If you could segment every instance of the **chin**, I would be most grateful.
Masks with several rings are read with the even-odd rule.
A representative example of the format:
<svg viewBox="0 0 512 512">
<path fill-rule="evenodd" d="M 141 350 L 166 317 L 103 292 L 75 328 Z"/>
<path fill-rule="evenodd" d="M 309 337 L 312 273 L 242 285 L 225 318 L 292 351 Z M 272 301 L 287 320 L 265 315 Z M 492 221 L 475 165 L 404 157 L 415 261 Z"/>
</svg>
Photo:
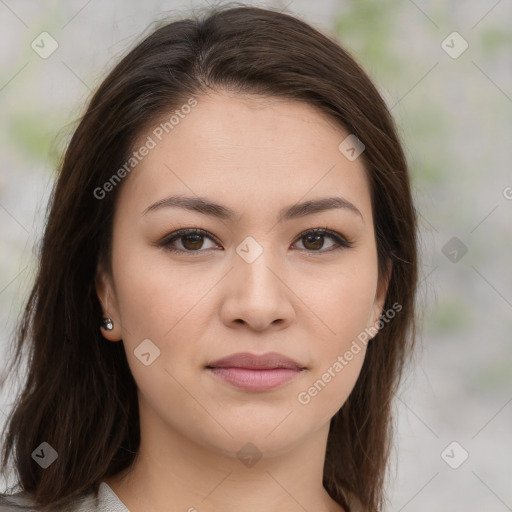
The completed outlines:
<svg viewBox="0 0 512 512">
<path fill-rule="evenodd" d="M 251 420 L 226 421 L 222 424 L 231 436 L 228 435 L 224 429 L 218 429 L 212 437 L 213 432 L 203 432 L 203 439 L 209 447 L 227 456 L 240 458 L 247 450 L 249 454 L 253 451 L 267 457 L 279 456 L 304 443 L 305 438 L 320 429 L 322 425 L 308 425 L 304 421 L 291 420 L 296 412 L 280 413 L 278 420 L 273 416 L 265 418 L 261 418 L 257 421 Z"/>
</svg>

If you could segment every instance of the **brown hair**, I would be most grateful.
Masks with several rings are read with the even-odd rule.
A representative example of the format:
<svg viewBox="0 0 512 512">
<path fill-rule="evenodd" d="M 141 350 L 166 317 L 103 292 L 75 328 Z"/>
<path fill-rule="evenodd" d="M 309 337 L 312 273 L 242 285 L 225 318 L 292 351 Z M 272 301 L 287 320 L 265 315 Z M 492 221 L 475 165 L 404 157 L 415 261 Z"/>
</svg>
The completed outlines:
<svg viewBox="0 0 512 512">
<path fill-rule="evenodd" d="M 98 262 L 110 262 L 112 219 L 119 185 L 99 201 L 94 193 L 127 161 L 137 138 L 146 127 L 195 95 L 220 89 L 298 100 L 319 108 L 366 145 L 362 157 L 370 183 L 380 277 L 385 276 L 389 259 L 393 265 L 384 310 L 398 303 L 402 310 L 369 343 L 361 373 L 350 396 L 331 421 L 323 477 L 324 486 L 332 498 L 348 511 L 378 512 L 385 502 L 384 485 L 393 432 L 392 400 L 413 347 L 416 333 L 415 297 L 417 284 L 417 219 L 412 200 L 406 160 L 389 111 L 374 85 L 353 58 L 335 41 L 294 16 L 282 12 L 236 4 L 211 9 L 204 15 L 163 24 L 123 57 L 95 92 L 67 147 L 49 205 L 47 222 L 40 249 L 38 274 L 18 328 L 14 363 L 19 363 L 23 346 L 28 350 L 28 376 L 4 431 L 3 470 L 12 456 L 21 489 L 31 493 L 39 506 L 66 504 L 91 490 L 97 491 L 100 481 L 130 466 L 137 452 L 140 440 L 136 386 L 121 343 L 106 343 L 98 328 L 103 314 L 93 285 Z M 44 471 L 30 456 L 44 440 L 58 452 L 58 459 Z"/>
</svg>

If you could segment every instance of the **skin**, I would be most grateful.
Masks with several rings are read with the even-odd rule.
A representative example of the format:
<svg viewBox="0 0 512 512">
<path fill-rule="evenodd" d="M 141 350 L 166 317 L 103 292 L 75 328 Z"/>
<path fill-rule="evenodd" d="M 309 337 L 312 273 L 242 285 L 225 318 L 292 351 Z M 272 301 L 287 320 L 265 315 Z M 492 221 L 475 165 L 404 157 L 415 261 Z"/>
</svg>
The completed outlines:
<svg viewBox="0 0 512 512">
<path fill-rule="evenodd" d="M 101 332 L 111 342 L 122 340 L 138 390 L 141 430 L 140 452 L 130 469 L 105 480 L 131 511 L 201 511 L 287 512 L 303 510 L 322 512 L 343 510 L 323 489 L 322 474 L 330 419 L 344 403 L 354 386 L 364 360 L 365 346 L 306 406 L 296 397 L 315 383 L 350 347 L 357 335 L 379 321 L 389 280 L 379 277 L 369 186 L 361 157 L 351 162 L 337 148 L 348 133 L 315 108 L 300 102 L 223 92 L 197 97 L 198 105 L 149 153 L 122 183 L 114 217 L 112 275 L 98 267 L 96 289 L 105 314 L 114 320 L 114 330 Z M 204 368 L 209 362 L 237 352 L 265 353 L 270 351 L 285 354 L 307 368 L 281 387 L 265 392 L 242 391 L 217 378 Z M 229 221 L 171 206 L 143 213 L 151 204 L 175 194 L 204 197 L 233 209 L 237 216 Z M 347 209 L 333 209 L 277 223 L 279 210 L 302 201 L 340 195 L 358 208 L 361 216 Z M 176 255 L 155 244 L 176 229 L 197 227 L 216 238 L 177 238 L 171 245 L 185 252 Z M 326 235 L 317 243 L 300 236 L 306 230 L 326 227 L 353 241 L 353 248 L 338 248 L 335 240 Z M 161 355 L 146 367 L 133 353 L 144 339 L 151 339 Z M 235 250 L 250 235 L 264 251 L 250 264 Z M 244 465 L 236 453 L 250 441 L 263 457 L 251 467 Z M 141 144 L 151 132 L 141 134 Z"/>
</svg>

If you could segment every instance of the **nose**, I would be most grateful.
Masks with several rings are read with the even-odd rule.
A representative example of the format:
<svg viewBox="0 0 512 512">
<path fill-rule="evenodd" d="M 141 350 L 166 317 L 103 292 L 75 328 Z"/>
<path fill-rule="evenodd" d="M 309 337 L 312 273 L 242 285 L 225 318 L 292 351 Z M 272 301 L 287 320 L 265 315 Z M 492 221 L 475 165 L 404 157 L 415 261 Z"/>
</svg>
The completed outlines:
<svg viewBox="0 0 512 512">
<path fill-rule="evenodd" d="M 225 299 L 221 308 L 222 321 L 227 325 L 232 328 L 238 325 L 246 325 L 255 331 L 263 331 L 271 327 L 278 330 L 288 327 L 295 320 L 295 311 L 293 305 L 293 294 L 287 282 L 282 267 L 266 255 L 271 252 L 266 248 L 255 261 L 249 263 L 237 255 L 235 257 L 234 268 L 230 275 L 229 283 L 227 287 Z"/>
</svg>

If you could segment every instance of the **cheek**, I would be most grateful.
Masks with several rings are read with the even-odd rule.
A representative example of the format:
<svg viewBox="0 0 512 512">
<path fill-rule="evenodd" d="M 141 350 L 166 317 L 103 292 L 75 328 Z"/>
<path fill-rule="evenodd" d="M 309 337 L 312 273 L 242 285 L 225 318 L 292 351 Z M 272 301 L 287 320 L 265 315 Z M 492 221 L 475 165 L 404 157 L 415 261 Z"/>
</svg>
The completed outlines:
<svg viewBox="0 0 512 512">
<path fill-rule="evenodd" d="M 306 385 L 299 390 L 296 397 L 296 406 L 299 416 L 313 420 L 321 424 L 330 420 L 343 405 L 352 391 L 357 381 L 364 359 L 366 347 L 361 344 L 357 349 L 354 345 L 348 350 L 329 358 L 329 363 L 317 369 L 314 375 L 312 374 Z M 350 352 L 350 360 L 346 357 Z"/>
<path fill-rule="evenodd" d="M 304 408 L 305 413 L 317 417 L 321 417 L 326 421 L 334 415 L 347 399 L 357 380 L 364 361 L 367 346 L 364 341 L 365 329 L 369 328 L 377 281 L 377 259 L 367 252 L 366 256 L 361 254 L 346 259 L 345 264 L 334 273 L 315 282 L 321 286 L 311 287 L 312 279 L 304 280 L 302 293 L 307 299 L 307 304 L 319 317 L 319 326 L 312 349 L 312 354 L 315 364 L 308 379 L 296 397 L 300 408 Z"/>
<path fill-rule="evenodd" d="M 135 243 L 125 257 L 118 257 L 115 266 L 116 291 L 118 299 L 122 326 L 128 336 L 130 343 L 147 338 L 162 342 L 179 330 L 181 324 L 190 322 L 190 316 L 194 316 L 194 310 L 202 298 L 213 284 L 213 278 L 209 279 L 207 273 L 199 281 L 197 273 L 189 272 L 184 268 L 167 260 L 166 255 L 154 250 L 137 249 Z M 124 254 L 120 249 L 118 254 Z"/>
<path fill-rule="evenodd" d="M 376 257 L 369 251 L 348 253 L 341 263 L 328 272 L 320 268 L 314 273 L 305 274 L 304 278 L 297 280 L 296 294 L 302 299 L 308 308 L 304 310 L 308 317 L 315 316 L 318 320 L 318 329 L 317 338 L 324 340 L 323 345 L 325 352 L 332 355 L 333 351 L 342 350 L 362 331 L 369 326 L 375 295 L 377 283 L 377 264 Z"/>
<path fill-rule="evenodd" d="M 348 398 L 356 383 L 363 365 L 366 352 L 366 343 L 357 337 L 367 328 L 368 315 L 371 308 L 370 303 L 366 297 L 358 303 L 354 298 L 347 300 L 343 297 L 338 297 L 332 310 L 324 313 L 334 334 L 330 332 L 320 339 L 316 339 L 316 348 L 312 351 L 314 363 L 307 379 L 303 380 L 303 385 L 295 397 L 298 409 L 306 415 L 320 422 L 329 420 L 335 414 Z"/>
<path fill-rule="evenodd" d="M 219 280 L 218 275 L 212 272 L 193 270 L 170 262 L 164 253 L 149 251 L 145 248 L 137 250 L 134 243 L 130 252 L 124 252 L 128 256 L 117 258 L 115 269 L 116 291 L 119 303 L 120 318 L 123 331 L 123 342 L 132 373 L 141 390 L 145 390 L 146 396 L 166 390 L 164 398 L 172 390 L 173 397 L 181 396 L 179 385 L 167 372 L 182 381 L 195 365 L 200 365 L 201 344 L 211 313 L 209 292 Z M 158 355 L 150 365 L 145 366 L 138 355 L 142 353 L 141 342 L 149 339 L 151 343 L 145 342 L 151 351 Z M 122 255 L 123 251 L 119 250 L 117 254 Z"/>
<path fill-rule="evenodd" d="M 134 243 L 130 252 L 123 252 L 119 246 L 118 256 L 114 255 L 115 278 L 120 317 L 123 333 L 123 342 L 130 369 L 140 392 L 145 397 L 145 401 L 157 410 L 175 407 L 190 407 L 189 398 L 180 385 L 182 379 L 179 374 L 185 363 L 190 366 L 195 358 L 196 345 L 194 341 L 200 338 L 198 330 L 198 317 L 201 313 L 201 298 L 214 283 L 199 281 L 189 273 L 184 272 L 182 268 L 166 264 L 165 257 L 149 255 L 147 250 L 137 250 Z M 169 401 L 171 395 L 173 400 Z"/>
</svg>

